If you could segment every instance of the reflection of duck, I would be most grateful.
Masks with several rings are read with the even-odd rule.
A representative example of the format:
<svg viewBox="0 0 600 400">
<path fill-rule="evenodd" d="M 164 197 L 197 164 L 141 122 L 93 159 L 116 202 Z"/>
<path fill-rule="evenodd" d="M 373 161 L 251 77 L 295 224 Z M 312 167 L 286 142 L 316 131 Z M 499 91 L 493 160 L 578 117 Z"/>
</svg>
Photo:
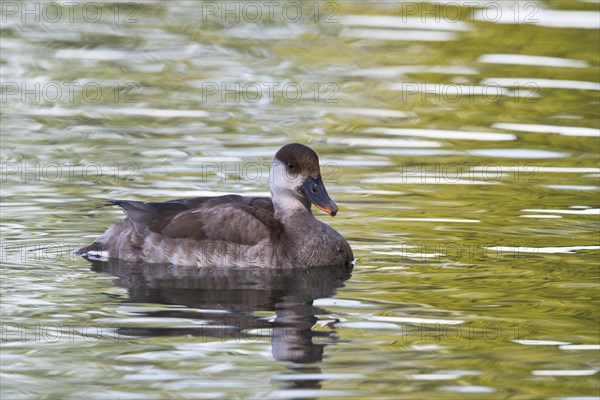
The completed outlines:
<svg viewBox="0 0 600 400">
<path fill-rule="evenodd" d="M 278 360 L 300 363 L 321 362 L 325 345 L 323 339 L 313 342 L 314 337 L 331 335 L 327 332 L 316 332 L 311 329 L 317 321 L 316 315 L 327 312 L 312 305 L 314 299 L 333 296 L 336 289 L 342 286 L 351 275 L 351 267 L 335 266 L 308 268 L 271 269 L 257 268 L 182 268 L 156 264 L 152 265 L 126 262 L 119 260 L 102 261 L 93 260 L 91 269 L 119 277 L 117 284 L 129 289 L 129 301 L 136 303 L 155 303 L 181 305 L 206 311 L 177 310 L 150 312 L 148 316 L 199 319 L 208 322 L 196 328 L 131 328 L 118 330 L 122 334 L 148 336 L 188 335 L 219 338 L 223 340 L 271 340 L 273 357 Z M 275 311 L 275 319 L 270 321 L 252 314 L 256 311 Z M 258 339 L 252 331 L 268 336 Z M 208 310 L 224 310 L 223 314 Z"/>
<path fill-rule="evenodd" d="M 352 250 L 344 238 L 336 231 L 312 216 L 311 203 L 333 216 L 337 213 L 338 207 L 329 197 L 321 179 L 318 156 L 311 148 L 295 142 L 284 146 L 276 153 L 271 168 L 270 187 L 272 198 L 255 198 L 233 195 L 161 202 L 110 201 L 124 208 L 127 217 L 107 230 L 105 234 L 89 245 L 80 249 L 76 252 L 89 258 L 113 258 L 136 262 L 167 263 L 178 265 L 211 266 L 258 266 L 265 267 L 336 265 L 347 265 L 353 261 Z"/>
</svg>

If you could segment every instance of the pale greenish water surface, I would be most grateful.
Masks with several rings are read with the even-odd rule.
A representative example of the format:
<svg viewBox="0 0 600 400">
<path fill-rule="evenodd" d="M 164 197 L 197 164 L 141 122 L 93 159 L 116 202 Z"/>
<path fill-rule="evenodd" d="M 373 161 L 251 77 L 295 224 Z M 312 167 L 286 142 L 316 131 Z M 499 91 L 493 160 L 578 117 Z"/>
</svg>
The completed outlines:
<svg viewBox="0 0 600 400">
<path fill-rule="evenodd" d="M 598 305 L 599 291 L 599 2 L 584 0 L 508 2 L 212 2 L 186 1 L 76 4 L 3 2 L 1 38 L 2 117 L 2 317 L 1 394 L 3 399 L 326 398 L 413 399 L 581 399 L 598 398 L 600 361 Z M 320 154 L 325 184 L 341 210 L 335 218 L 317 214 L 348 238 L 357 259 L 353 271 L 320 268 L 298 271 L 220 269 L 200 271 L 178 267 L 93 264 L 69 252 L 95 238 L 122 215 L 119 210 L 101 206 L 106 199 L 158 200 L 224 193 L 268 194 L 268 163 L 279 146 L 294 140 L 311 145 Z"/>
</svg>

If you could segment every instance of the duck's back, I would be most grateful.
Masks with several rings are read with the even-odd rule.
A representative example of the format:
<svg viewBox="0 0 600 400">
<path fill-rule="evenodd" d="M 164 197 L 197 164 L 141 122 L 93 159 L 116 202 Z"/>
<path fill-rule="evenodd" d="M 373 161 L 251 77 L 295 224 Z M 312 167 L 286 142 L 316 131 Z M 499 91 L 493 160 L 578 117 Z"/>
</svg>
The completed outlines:
<svg viewBox="0 0 600 400">
<path fill-rule="evenodd" d="M 125 210 L 127 217 L 107 230 L 105 234 L 93 243 L 78 250 L 78 253 L 90 257 L 117 258 L 130 261 L 153 263 L 166 263 L 203 266 L 220 265 L 247 265 L 264 264 L 265 258 L 273 256 L 269 252 L 277 241 L 283 229 L 280 223 L 274 216 L 273 204 L 270 198 L 262 197 L 245 197 L 233 195 L 214 197 L 202 197 L 164 202 L 144 202 L 117 200 L 109 202 L 120 206 Z"/>
</svg>

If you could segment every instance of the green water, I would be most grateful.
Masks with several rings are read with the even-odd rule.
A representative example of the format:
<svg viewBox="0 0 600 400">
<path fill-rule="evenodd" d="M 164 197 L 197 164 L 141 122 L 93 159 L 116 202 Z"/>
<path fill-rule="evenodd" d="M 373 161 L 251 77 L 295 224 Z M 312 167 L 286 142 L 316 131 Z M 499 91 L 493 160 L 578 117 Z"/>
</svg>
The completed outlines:
<svg viewBox="0 0 600 400">
<path fill-rule="evenodd" d="M 1 40 L 2 114 L 2 398 L 162 399 L 167 398 L 450 398 L 588 399 L 599 395 L 599 132 L 599 5 L 595 1 L 481 2 L 474 5 L 392 2 L 282 2 L 270 11 L 266 3 L 172 1 L 64 6 L 61 12 L 35 3 L 3 2 Z M 353 271 L 311 270 L 294 273 L 263 271 L 193 271 L 170 267 L 147 269 L 118 263 L 93 265 L 69 252 L 94 239 L 122 215 L 119 210 L 99 206 L 107 199 L 159 200 L 220 193 L 267 194 L 269 161 L 280 146 L 294 140 L 311 145 L 320 155 L 327 190 L 341 208 L 336 218 L 318 215 L 348 238 L 357 259 Z"/>
</svg>

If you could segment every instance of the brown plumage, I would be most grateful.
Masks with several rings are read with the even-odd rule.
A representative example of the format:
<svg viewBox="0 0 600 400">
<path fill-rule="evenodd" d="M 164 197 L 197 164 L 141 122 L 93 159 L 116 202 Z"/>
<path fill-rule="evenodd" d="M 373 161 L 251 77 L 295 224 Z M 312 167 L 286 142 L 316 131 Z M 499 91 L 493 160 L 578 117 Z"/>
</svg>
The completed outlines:
<svg viewBox="0 0 600 400">
<path fill-rule="evenodd" d="M 127 217 L 110 228 L 94 242 L 76 252 L 88 258 L 114 258 L 137 262 L 202 266 L 262 266 L 266 267 L 340 265 L 352 263 L 353 255 L 349 245 L 340 234 L 327 225 L 315 219 L 310 210 L 311 203 L 334 216 L 338 208 L 329 197 L 321 180 L 318 157 L 313 150 L 301 144 L 294 143 L 285 146 L 276 153 L 273 163 L 270 182 L 272 198 L 248 197 L 233 195 L 176 200 L 164 202 L 146 202 L 115 200 L 108 202 L 123 207 Z"/>
</svg>

